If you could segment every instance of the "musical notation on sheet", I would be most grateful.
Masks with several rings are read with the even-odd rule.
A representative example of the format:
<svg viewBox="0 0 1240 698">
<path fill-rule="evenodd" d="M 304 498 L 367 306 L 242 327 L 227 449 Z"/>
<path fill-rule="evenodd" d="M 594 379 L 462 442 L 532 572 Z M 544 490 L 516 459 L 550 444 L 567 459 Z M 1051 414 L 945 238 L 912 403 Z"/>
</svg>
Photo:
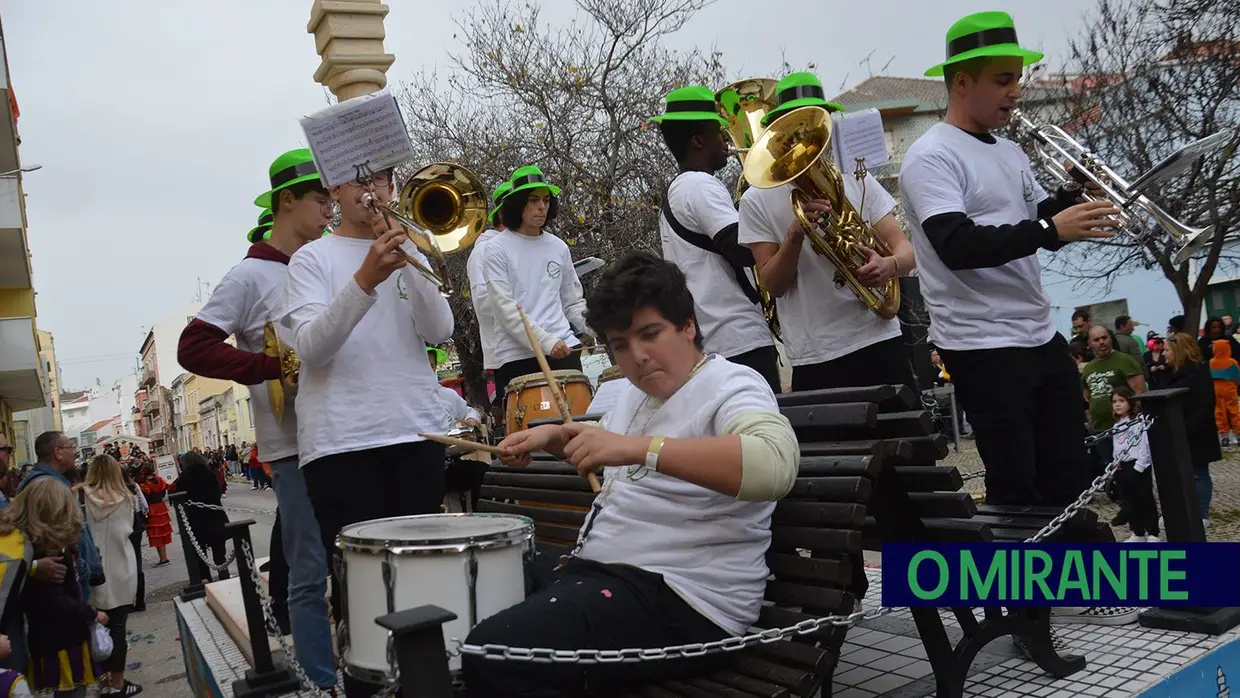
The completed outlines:
<svg viewBox="0 0 1240 698">
<path fill-rule="evenodd" d="M 412 159 L 414 155 L 395 97 L 386 89 L 375 93 L 351 99 L 302 118 L 301 123 L 317 167 L 325 186 L 330 187 L 356 179 L 361 172 L 377 172 Z"/>
</svg>

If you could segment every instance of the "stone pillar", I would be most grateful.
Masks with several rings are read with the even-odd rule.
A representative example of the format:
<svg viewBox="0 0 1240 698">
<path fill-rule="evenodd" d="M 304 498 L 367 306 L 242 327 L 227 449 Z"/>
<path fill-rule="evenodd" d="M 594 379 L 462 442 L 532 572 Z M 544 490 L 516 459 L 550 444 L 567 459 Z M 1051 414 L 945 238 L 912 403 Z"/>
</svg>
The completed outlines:
<svg viewBox="0 0 1240 698">
<path fill-rule="evenodd" d="M 340 101 L 378 91 L 386 86 L 386 72 L 394 61 L 394 55 L 384 53 L 383 41 L 385 37 L 383 21 L 390 8 L 379 0 L 314 0 L 307 30 L 315 35 L 316 49 L 322 60 L 313 77 L 316 81 L 328 87 Z"/>
</svg>

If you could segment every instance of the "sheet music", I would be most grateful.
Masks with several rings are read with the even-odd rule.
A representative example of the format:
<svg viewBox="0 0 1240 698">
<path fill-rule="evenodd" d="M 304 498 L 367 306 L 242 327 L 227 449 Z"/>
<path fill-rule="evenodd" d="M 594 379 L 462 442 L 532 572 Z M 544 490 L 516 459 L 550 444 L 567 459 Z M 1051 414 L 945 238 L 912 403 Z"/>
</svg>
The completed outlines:
<svg viewBox="0 0 1240 698">
<path fill-rule="evenodd" d="M 833 114 L 834 130 L 832 138 L 835 151 L 836 163 L 841 172 L 850 173 L 856 168 L 856 158 L 864 158 L 866 167 L 873 170 L 889 161 L 882 119 L 877 109 L 873 108 L 850 114 Z"/>
<path fill-rule="evenodd" d="M 345 101 L 300 119 L 316 165 L 326 188 L 357 179 L 359 165 L 365 165 L 372 172 L 398 165 L 413 158 L 414 152 L 394 96 L 387 89 Z"/>
</svg>

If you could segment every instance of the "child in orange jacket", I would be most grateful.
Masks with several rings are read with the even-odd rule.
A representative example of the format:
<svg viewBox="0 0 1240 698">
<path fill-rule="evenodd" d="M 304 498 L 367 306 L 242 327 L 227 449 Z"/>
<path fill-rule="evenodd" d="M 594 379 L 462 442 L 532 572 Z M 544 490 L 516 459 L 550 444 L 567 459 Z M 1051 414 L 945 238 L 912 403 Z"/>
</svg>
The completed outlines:
<svg viewBox="0 0 1240 698">
<path fill-rule="evenodd" d="M 1213 356 L 1209 363 L 1213 380 L 1215 395 L 1215 419 L 1221 442 L 1225 446 L 1230 444 L 1230 433 L 1235 432 L 1240 439 L 1240 398 L 1236 387 L 1240 382 L 1240 365 L 1231 355 L 1230 342 L 1226 339 L 1212 341 Z"/>
</svg>

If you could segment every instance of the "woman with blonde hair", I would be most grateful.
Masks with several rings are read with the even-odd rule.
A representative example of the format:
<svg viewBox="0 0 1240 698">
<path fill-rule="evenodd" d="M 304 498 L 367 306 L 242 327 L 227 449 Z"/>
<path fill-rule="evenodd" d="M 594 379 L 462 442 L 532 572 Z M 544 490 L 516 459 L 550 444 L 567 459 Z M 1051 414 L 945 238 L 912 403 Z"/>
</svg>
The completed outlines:
<svg viewBox="0 0 1240 698">
<path fill-rule="evenodd" d="M 1167 336 L 1164 352 L 1170 372 L 1166 388 L 1184 387 L 1190 390 L 1184 401 L 1184 420 L 1191 462 L 1194 470 L 1197 509 L 1204 525 L 1208 526 L 1213 487 L 1209 464 L 1223 459 L 1214 418 L 1215 398 L 1213 380 L 1208 361 L 1204 360 L 1198 342 L 1187 333 L 1177 332 Z"/>
<path fill-rule="evenodd" d="M 27 537 L 37 558 L 63 556 L 66 574 L 62 582 L 45 582 L 33 577 L 26 581 L 21 594 L 21 602 L 28 624 L 29 671 L 26 677 L 33 691 L 54 690 L 57 697 L 65 698 L 85 696 L 86 688 L 94 683 L 98 674 L 91 657 L 89 644 L 94 622 L 107 624 L 109 616 L 96 610 L 84 599 L 76 570 L 77 542 L 84 525 L 80 508 L 71 491 L 62 483 L 48 477 L 31 481 L 13 501 L 11 507 L 0 516 L 0 536 L 19 529 Z"/>
<path fill-rule="evenodd" d="M 99 455 L 92 460 L 83 483 L 77 487 L 84 504 L 89 526 L 93 533 L 103 561 L 105 583 L 92 589 L 91 600 L 94 606 L 105 611 L 109 619 L 107 626 L 113 641 L 113 653 L 99 665 L 108 675 L 100 696 L 134 696 L 142 691 L 142 687 L 125 680 L 127 648 L 126 621 L 137 593 L 137 564 L 130 538 L 139 504 L 134 492 L 126 482 L 119 463 L 111 455 Z"/>
</svg>

